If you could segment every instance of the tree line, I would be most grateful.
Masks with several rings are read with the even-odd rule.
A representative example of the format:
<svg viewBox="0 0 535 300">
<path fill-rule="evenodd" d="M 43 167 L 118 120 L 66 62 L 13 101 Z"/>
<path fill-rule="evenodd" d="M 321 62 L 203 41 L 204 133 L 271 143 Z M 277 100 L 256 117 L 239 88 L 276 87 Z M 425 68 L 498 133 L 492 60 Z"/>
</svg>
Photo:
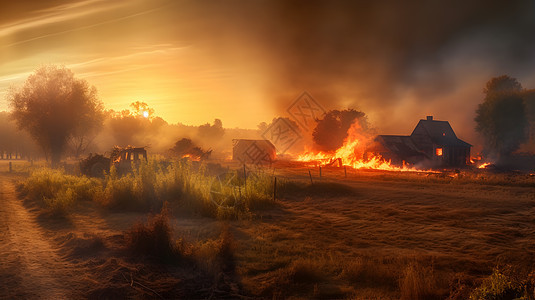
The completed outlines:
<svg viewBox="0 0 535 300">
<path fill-rule="evenodd" d="M 154 110 L 145 103 L 138 101 L 131 103 L 130 108 L 121 111 L 105 110 L 104 106 L 97 94 L 97 89 L 84 80 L 76 78 L 71 70 L 61 66 L 49 65 L 38 68 L 25 82 L 21 87 L 13 87 L 8 91 L 7 98 L 11 112 L 0 112 L 0 159 L 9 158 L 25 158 L 34 157 L 41 154 L 54 165 L 58 164 L 64 154 L 68 153 L 75 157 L 91 151 L 104 151 L 115 145 L 152 146 L 158 153 L 171 148 L 182 138 L 197 139 L 194 142 L 205 149 L 213 149 L 223 145 L 223 140 L 234 138 L 250 138 L 269 127 L 267 123 L 261 123 L 258 130 L 224 129 L 221 120 L 215 119 L 213 124 L 206 123 L 200 126 L 189 126 L 181 124 L 170 124 L 154 114 Z M 497 157 L 509 156 L 524 146 L 531 149 L 535 144 L 535 90 L 525 90 L 515 78 L 504 75 L 490 79 L 483 91 L 484 97 L 476 112 L 476 130 L 484 140 L 484 154 Z M 351 124 L 358 120 L 360 129 L 368 133 L 373 132 L 368 123 L 365 113 L 352 109 L 328 111 L 318 122 L 310 137 L 306 137 L 302 142 L 313 142 L 319 150 L 332 151 L 341 146 Z M 287 124 L 296 123 L 288 118 Z"/>
</svg>

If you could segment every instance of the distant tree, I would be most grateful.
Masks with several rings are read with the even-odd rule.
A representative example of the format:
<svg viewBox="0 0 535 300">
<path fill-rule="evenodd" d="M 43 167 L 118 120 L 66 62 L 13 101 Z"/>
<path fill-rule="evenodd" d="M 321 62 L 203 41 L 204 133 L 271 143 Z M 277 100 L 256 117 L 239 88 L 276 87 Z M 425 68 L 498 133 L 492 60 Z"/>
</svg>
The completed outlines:
<svg viewBox="0 0 535 300">
<path fill-rule="evenodd" d="M 523 96 L 526 112 L 526 116 L 529 124 L 528 127 L 528 137 L 530 145 L 529 145 L 532 152 L 535 148 L 535 89 L 530 90 L 523 91 Z"/>
<path fill-rule="evenodd" d="M 82 126 L 98 126 L 103 109 L 103 103 L 98 99 L 96 88 L 89 85 L 87 81 L 75 78 L 72 71 L 64 67 L 49 65 L 38 68 L 26 81 L 22 88 L 11 88 L 7 97 L 12 111 L 12 115 L 20 129 L 27 131 L 42 149 L 46 157 L 50 157 L 53 166 L 57 166 L 69 140 L 78 134 L 83 134 Z"/>
<path fill-rule="evenodd" d="M 20 158 L 28 158 L 31 156 L 35 156 L 36 152 L 36 145 L 27 133 L 19 130 L 14 120 L 11 118 L 9 113 L 5 111 L 0 111 L 0 159 L 13 158 L 17 157 Z"/>
<path fill-rule="evenodd" d="M 347 109 L 345 110 L 332 110 L 326 113 L 323 119 L 317 121 L 317 125 L 312 133 L 313 139 L 319 150 L 326 151 L 332 151 L 341 147 L 345 138 L 347 137 L 347 132 L 351 125 L 356 121 L 357 121 L 364 132 L 368 130 L 367 116 L 363 112 L 352 109 Z"/>
<path fill-rule="evenodd" d="M 476 131 L 484 138 L 484 152 L 488 155 L 494 155 L 498 157 L 510 155 L 514 151 L 518 149 L 522 143 L 526 141 L 528 123 L 524 101 L 522 93 L 522 87 L 516 79 L 505 75 L 493 78 L 486 84 L 484 91 L 485 98 L 476 111 Z"/>
<path fill-rule="evenodd" d="M 222 121 L 219 119 L 215 119 L 213 125 L 210 125 L 209 123 L 199 126 L 198 130 L 198 134 L 200 138 L 202 138 L 212 140 L 220 140 L 223 136 L 225 132 L 225 130 L 222 125 Z"/>
<path fill-rule="evenodd" d="M 141 117 L 149 119 L 152 119 L 154 116 L 154 109 L 150 108 L 147 103 L 138 101 L 131 103 L 130 105 L 132 109 L 131 115 L 135 117 Z"/>
<path fill-rule="evenodd" d="M 500 75 L 502 76 L 495 77 L 488 81 L 483 91 L 485 95 L 503 93 L 509 94 L 512 93 L 520 92 L 523 90 L 522 85 L 518 82 L 516 78 L 509 77 L 508 75 Z"/>
<path fill-rule="evenodd" d="M 166 121 L 154 114 L 154 109 L 150 108 L 147 103 L 141 102 L 138 101 L 130 104 L 131 110 L 126 109 L 119 112 L 111 110 L 107 112 L 108 117 L 105 122 L 106 126 L 114 140 L 115 144 L 122 146 L 132 145 L 141 146 L 141 145 L 146 146 L 157 136 L 160 129 L 168 124 Z"/>
</svg>

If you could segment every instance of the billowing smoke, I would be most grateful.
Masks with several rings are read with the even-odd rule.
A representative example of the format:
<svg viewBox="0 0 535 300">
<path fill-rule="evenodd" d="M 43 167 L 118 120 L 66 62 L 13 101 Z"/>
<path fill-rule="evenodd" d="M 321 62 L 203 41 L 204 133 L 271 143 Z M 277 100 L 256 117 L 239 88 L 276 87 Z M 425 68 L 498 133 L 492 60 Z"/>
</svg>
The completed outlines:
<svg viewBox="0 0 535 300">
<path fill-rule="evenodd" d="M 214 59 L 243 69 L 252 68 L 260 74 L 267 74 L 264 84 L 265 99 L 272 101 L 280 115 L 304 89 L 327 109 L 355 108 L 369 115 L 371 123 L 383 133 L 409 134 L 420 118 L 426 115 L 433 115 L 438 119 L 449 120 L 459 136 L 476 144 L 474 112 L 484 96 L 482 92 L 485 82 L 494 76 L 505 73 L 518 78 L 528 86 L 535 86 L 535 77 L 531 71 L 535 66 L 535 21 L 533 14 L 535 3 L 531 1 L 416 1 L 368 1 L 285 1 L 281 0 L 227 3 L 215 1 L 201 9 L 195 5 L 186 8 L 197 16 L 203 15 L 193 23 L 203 28 L 199 36 L 189 36 L 193 40 L 206 44 L 206 49 L 213 54 Z"/>
</svg>

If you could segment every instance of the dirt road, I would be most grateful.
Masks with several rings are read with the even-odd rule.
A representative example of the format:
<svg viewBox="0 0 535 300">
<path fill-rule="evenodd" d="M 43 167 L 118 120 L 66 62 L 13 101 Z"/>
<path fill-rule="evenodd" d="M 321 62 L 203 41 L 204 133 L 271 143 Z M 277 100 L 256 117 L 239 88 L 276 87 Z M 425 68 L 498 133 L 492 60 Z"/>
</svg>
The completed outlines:
<svg viewBox="0 0 535 300">
<path fill-rule="evenodd" d="M 4 287 L 0 291 L 0 298 L 8 298 L 13 299 L 17 298 L 64 299 L 74 296 L 71 288 L 77 273 L 73 266 L 63 260 L 54 249 L 49 238 L 37 224 L 35 215 L 24 207 L 21 200 L 17 198 L 15 188 L 14 177 L 0 172 L 0 281 Z"/>
</svg>

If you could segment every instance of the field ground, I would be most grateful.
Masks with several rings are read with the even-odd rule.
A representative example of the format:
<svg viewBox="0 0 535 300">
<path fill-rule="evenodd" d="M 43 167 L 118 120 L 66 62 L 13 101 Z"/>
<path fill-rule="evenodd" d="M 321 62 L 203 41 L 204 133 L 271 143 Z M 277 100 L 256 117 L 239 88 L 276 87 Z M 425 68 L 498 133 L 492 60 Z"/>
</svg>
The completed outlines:
<svg viewBox="0 0 535 300">
<path fill-rule="evenodd" d="M 0 281 L 7 286 L 0 293 L 0 297 L 13 298 L 41 296 L 47 298 L 110 297 L 121 295 L 146 298 L 193 297 L 210 298 L 246 296 L 264 298 L 319 298 L 396 299 L 409 296 L 411 282 L 422 285 L 420 296 L 462 299 L 498 266 L 509 265 L 521 271 L 533 271 L 535 264 L 535 187 L 527 185 L 453 183 L 447 180 L 430 180 L 428 174 L 405 176 L 383 172 L 349 171 L 346 178 L 342 168 L 325 168 L 320 179 L 318 169 L 312 169 L 313 182 L 321 185 L 282 195 L 277 206 L 256 212 L 247 220 L 222 221 L 175 211 L 171 220 L 175 238 L 199 244 L 215 241 L 225 226 L 229 226 L 234 242 L 235 272 L 223 278 L 207 266 L 190 268 L 164 265 L 139 259 L 123 250 L 124 234 L 135 222 L 146 219 L 146 213 L 104 211 L 91 202 L 82 202 L 64 221 L 46 214 L 37 206 L 16 196 L 15 181 L 23 179 L 23 173 L 7 173 L 3 161 L 0 165 L 1 200 L 0 211 Z M 303 167 L 282 166 L 272 171 L 275 176 L 309 183 L 308 169 Z"/>
</svg>

